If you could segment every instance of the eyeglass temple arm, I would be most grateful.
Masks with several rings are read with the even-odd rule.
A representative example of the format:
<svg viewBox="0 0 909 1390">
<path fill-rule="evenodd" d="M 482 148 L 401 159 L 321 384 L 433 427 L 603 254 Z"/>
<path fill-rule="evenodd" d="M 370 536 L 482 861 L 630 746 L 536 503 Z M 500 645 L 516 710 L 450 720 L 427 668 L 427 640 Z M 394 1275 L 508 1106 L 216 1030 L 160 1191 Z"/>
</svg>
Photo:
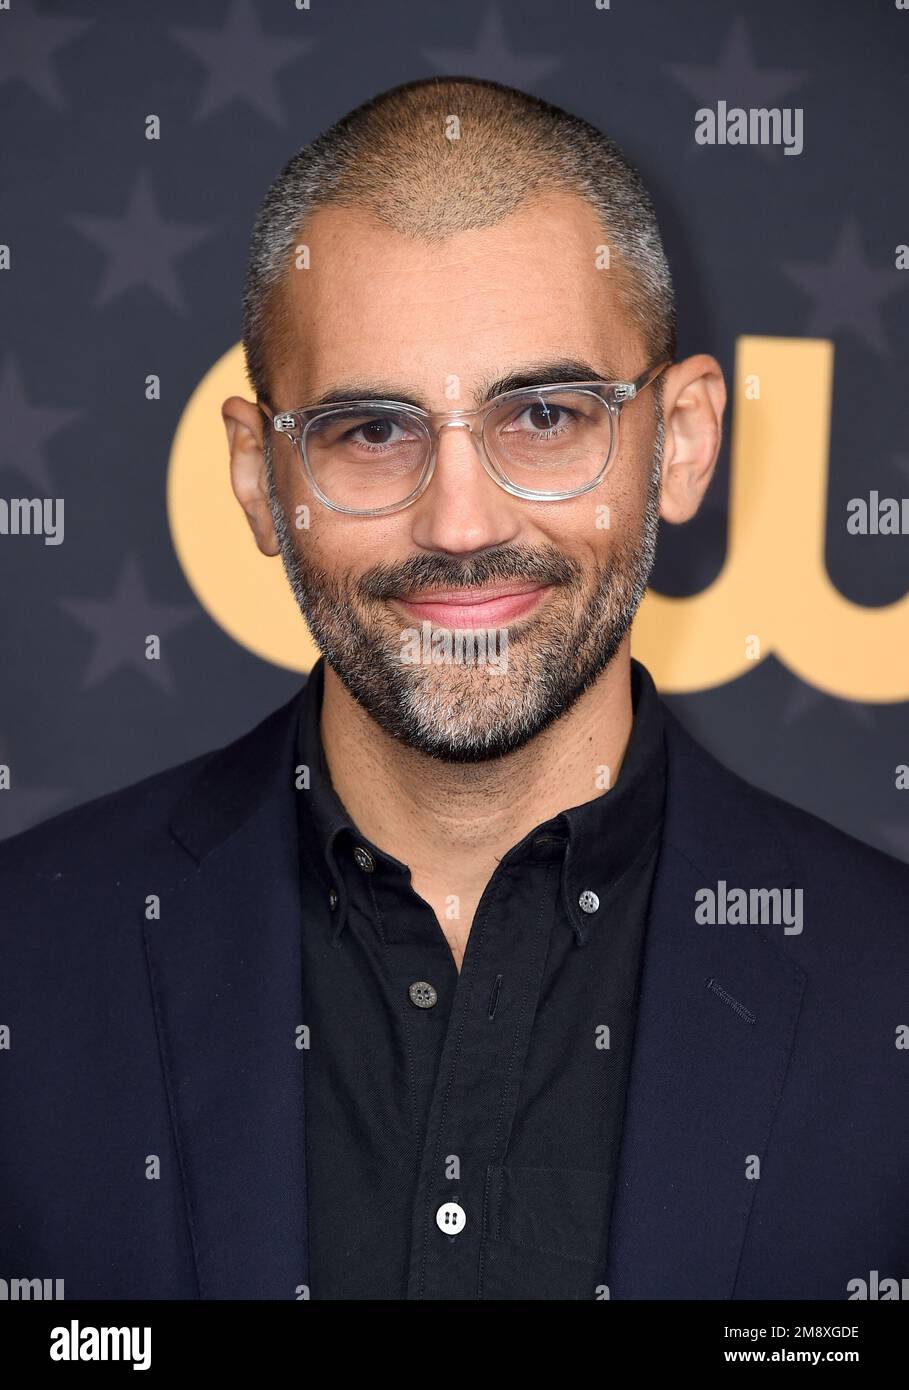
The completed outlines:
<svg viewBox="0 0 909 1390">
<path fill-rule="evenodd" d="M 666 359 L 649 368 L 636 379 L 628 384 L 631 388 L 624 399 L 632 399 L 641 391 L 651 384 L 665 369 L 671 365 L 671 359 Z"/>
</svg>

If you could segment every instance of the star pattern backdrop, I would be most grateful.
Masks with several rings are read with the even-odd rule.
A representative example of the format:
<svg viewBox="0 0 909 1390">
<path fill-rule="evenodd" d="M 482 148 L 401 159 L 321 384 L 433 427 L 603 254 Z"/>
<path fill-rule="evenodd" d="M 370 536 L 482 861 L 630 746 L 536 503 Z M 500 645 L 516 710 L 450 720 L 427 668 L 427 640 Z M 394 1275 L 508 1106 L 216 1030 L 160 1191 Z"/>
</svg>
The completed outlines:
<svg viewBox="0 0 909 1390">
<path fill-rule="evenodd" d="M 909 355 L 909 272 L 895 269 L 894 248 L 909 240 L 905 139 L 909 14 L 898 0 L 731 3 L 715 0 L 531 0 L 428 5 L 421 0 L 118 0 L 13 0 L 0 17 L 0 244 L 10 249 L 0 282 L 0 497 L 65 498 L 65 541 L 55 547 L 34 536 L 0 535 L 2 691 L 0 695 L 0 763 L 10 766 L 11 787 L 0 794 L 0 838 L 234 738 L 291 695 L 300 677 L 259 660 L 225 635 L 200 606 L 182 575 L 169 534 L 165 500 L 166 463 L 179 414 L 200 377 L 240 337 L 240 294 L 251 223 L 267 185 L 292 152 L 361 101 L 400 82 L 435 74 L 480 76 L 518 87 L 582 115 L 614 137 L 641 171 L 654 197 L 677 287 L 681 354 L 711 351 L 731 377 L 737 334 L 832 338 L 836 349 L 826 554 L 829 576 L 847 598 L 870 607 L 894 602 L 909 589 L 907 536 L 847 537 L 842 517 L 852 495 L 909 495 L 906 366 Z M 695 736 L 744 777 L 909 861 L 909 790 L 899 791 L 893 770 L 909 760 L 908 705 L 840 701 L 804 684 L 771 656 L 731 684 L 666 700 Z M 654 588 L 677 597 L 698 592 L 720 573 L 727 545 L 728 427 L 718 474 L 699 517 L 685 528 L 662 527 Z M 803 108 L 805 149 L 795 159 L 767 145 L 712 147 L 695 143 L 695 111 L 725 101 L 731 106 Z M 161 636 L 161 660 L 145 659 L 145 634 Z M 146 376 L 161 376 L 161 400 L 146 400 Z M 161 118 L 161 139 L 144 138 L 148 115 Z"/>
</svg>

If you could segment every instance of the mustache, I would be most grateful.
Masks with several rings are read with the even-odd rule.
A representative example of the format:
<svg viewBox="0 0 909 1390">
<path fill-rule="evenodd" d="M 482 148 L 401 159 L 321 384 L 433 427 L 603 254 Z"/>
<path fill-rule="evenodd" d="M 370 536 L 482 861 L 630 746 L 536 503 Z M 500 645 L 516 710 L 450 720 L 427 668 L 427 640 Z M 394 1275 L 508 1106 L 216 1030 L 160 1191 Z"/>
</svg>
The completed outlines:
<svg viewBox="0 0 909 1390">
<path fill-rule="evenodd" d="M 545 584 L 571 585 L 580 583 L 582 573 L 581 566 L 553 547 L 537 548 L 504 546 L 491 548 L 464 562 L 436 554 L 415 555 L 397 565 L 378 565 L 359 577 L 357 589 L 364 598 L 382 600 L 418 594 L 423 590 L 471 588 L 490 583 L 512 580 Z"/>
</svg>

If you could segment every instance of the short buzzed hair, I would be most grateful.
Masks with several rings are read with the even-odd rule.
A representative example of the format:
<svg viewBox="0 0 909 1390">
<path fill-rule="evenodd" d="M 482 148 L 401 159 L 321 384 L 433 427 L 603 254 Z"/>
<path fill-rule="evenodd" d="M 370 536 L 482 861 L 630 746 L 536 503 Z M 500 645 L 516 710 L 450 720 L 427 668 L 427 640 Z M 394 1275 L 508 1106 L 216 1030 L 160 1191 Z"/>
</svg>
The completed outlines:
<svg viewBox="0 0 909 1390">
<path fill-rule="evenodd" d="M 258 399 L 272 404 L 272 372 L 294 350 L 286 281 L 304 219 L 320 205 L 347 205 L 366 210 L 403 235 L 426 241 L 440 240 L 457 232 L 491 226 L 530 201 L 557 188 L 579 194 L 594 208 L 601 222 L 620 299 L 640 330 L 650 364 L 676 356 L 676 322 L 673 285 L 652 203 L 641 178 L 613 141 L 586 121 L 544 101 L 498 83 L 459 77 L 424 79 L 400 85 L 357 107 L 293 156 L 271 184 L 259 210 L 252 233 L 243 300 L 243 339 L 249 382 Z M 457 138 L 450 138 L 453 117 L 457 118 Z"/>
</svg>

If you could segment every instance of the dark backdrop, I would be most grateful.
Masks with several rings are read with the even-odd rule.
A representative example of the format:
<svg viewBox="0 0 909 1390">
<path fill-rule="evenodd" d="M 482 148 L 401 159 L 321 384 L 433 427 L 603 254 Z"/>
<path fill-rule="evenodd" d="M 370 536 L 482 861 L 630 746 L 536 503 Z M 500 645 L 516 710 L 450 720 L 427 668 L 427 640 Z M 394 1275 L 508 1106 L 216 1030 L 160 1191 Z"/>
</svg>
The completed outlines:
<svg viewBox="0 0 909 1390">
<path fill-rule="evenodd" d="M 164 480 L 174 428 L 189 395 L 211 364 L 240 338 L 240 288 L 252 218 L 268 183 L 292 152 L 361 100 L 402 81 L 443 72 L 494 78 L 557 102 L 608 131 L 641 169 L 656 199 L 680 300 L 680 354 L 712 351 L 731 375 L 737 334 L 831 337 L 836 349 L 826 565 L 845 596 L 868 606 L 893 602 L 909 588 L 908 537 L 847 538 L 843 522 L 846 499 L 875 487 L 890 497 L 909 494 L 906 380 L 909 274 L 894 269 L 894 247 L 908 241 L 909 17 L 894 0 L 763 0 L 760 5 L 683 0 L 537 0 L 514 3 L 312 0 L 307 11 L 290 0 L 16 1 L 0 17 L 0 241 L 11 253 L 0 284 L 0 497 L 64 497 L 65 543 L 46 547 L 37 537 L 0 536 L 2 694 L 0 762 L 11 765 L 12 789 L 0 793 L 0 836 L 231 739 L 288 697 L 301 678 L 257 659 L 226 636 L 198 605 L 178 565 L 167 524 Z M 894 767 L 909 760 L 906 704 L 854 704 L 813 691 L 770 656 L 737 682 L 668 701 L 686 725 L 730 767 L 901 858 L 909 859 L 909 793 L 896 790 Z M 701 517 L 686 528 L 663 528 L 654 588 L 673 595 L 696 593 L 720 571 L 726 544 L 729 430 L 720 469 Z M 731 105 L 803 107 L 805 150 L 797 158 L 762 148 L 702 149 L 693 142 L 694 110 L 723 98 Z M 137 634 L 161 633 L 164 659 L 148 663 Z M 143 386 L 150 371 L 162 375 L 162 403 L 149 409 Z M 163 139 L 145 141 L 147 114 L 161 116 Z"/>
</svg>

